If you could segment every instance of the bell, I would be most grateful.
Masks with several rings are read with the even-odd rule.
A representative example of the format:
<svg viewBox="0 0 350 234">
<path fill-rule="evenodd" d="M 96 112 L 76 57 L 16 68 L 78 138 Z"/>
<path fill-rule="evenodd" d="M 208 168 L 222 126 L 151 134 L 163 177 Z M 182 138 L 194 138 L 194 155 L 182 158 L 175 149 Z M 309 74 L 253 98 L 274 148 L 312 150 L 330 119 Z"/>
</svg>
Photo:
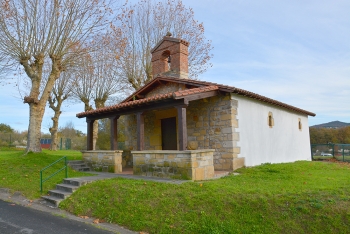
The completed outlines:
<svg viewBox="0 0 350 234">
<path fill-rule="evenodd" d="M 169 54 L 168 61 L 167 61 L 170 65 L 171 61 L 171 56 Z"/>
</svg>

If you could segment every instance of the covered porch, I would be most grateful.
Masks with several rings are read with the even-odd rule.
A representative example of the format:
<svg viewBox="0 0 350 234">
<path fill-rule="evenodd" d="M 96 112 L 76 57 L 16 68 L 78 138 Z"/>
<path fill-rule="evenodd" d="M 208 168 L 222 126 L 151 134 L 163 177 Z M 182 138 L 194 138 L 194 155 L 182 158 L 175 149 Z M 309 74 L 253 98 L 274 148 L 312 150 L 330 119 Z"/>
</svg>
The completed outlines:
<svg viewBox="0 0 350 234">
<path fill-rule="evenodd" d="M 132 159 L 132 174 L 137 175 L 180 179 L 201 180 L 210 179 L 215 176 L 213 154 L 215 149 L 196 149 L 196 147 L 188 146 L 187 121 L 187 108 L 190 101 L 198 100 L 218 95 L 217 86 L 213 87 L 203 87 L 191 89 L 190 93 L 184 91 L 180 91 L 166 94 L 160 94 L 150 97 L 137 97 L 142 99 L 130 101 L 113 106 L 86 112 L 76 115 L 80 118 L 86 117 L 87 127 L 87 150 L 83 152 L 83 158 L 89 165 L 98 164 L 108 168 L 107 171 L 117 173 L 131 173 L 129 170 L 123 172 L 122 159 L 123 150 L 118 149 L 118 123 L 121 117 L 128 116 L 135 118 L 136 126 L 136 147 L 131 150 Z M 108 118 L 110 122 L 110 151 L 93 151 L 93 135 L 92 131 L 94 122 L 104 118 Z M 163 138 L 149 139 L 153 136 L 145 132 L 145 126 L 151 124 L 145 118 L 149 113 L 172 113 L 171 118 L 161 118 L 159 123 L 162 125 L 159 134 Z M 147 142 L 158 142 L 156 147 L 145 146 L 145 137 L 147 137 Z M 148 126 L 148 128 L 153 128 L 153 126 Z"/>
</svg>

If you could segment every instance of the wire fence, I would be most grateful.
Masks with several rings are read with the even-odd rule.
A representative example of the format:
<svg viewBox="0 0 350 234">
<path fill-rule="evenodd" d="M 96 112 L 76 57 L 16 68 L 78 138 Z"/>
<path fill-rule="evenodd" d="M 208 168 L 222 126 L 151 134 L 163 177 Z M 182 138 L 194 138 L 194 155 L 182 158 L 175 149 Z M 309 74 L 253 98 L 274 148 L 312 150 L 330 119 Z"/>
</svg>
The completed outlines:
<svg viewBox="0 0 350 234">
<path fill-rule="evenodd" d="M 0 146 L 3 146 L 14 147 L 18 145 L 19 146 L 25 146 L 27 142 L 25 137 L 20 134 L 8 133 L 6 133 L 0 132 Z"/>
<path fill-rule="evenodd" d="M 11 133 L 6 133 L 0 132 L 0 147 L 12 147 L 25 148 L 27 143 L 27 140 L 26 136 L 22 136 L 21 134 Z M 72 149 L 72 140 L 69 138 L 59 138 L 58 147 L 58 149 L 63 150 L 67 150 Z M 49 138 L 41 138 L 40 141 L 41 147 L 44 148 L 49 149 L 51 146 L 51 139 Z"/>
<path fill-rule="evenodd" d="M 311 148 L 312 160 L 324 160 L 335 159 L 339 161 L 350 162 L 350 144 L 311 144 Z"/>
</svg>

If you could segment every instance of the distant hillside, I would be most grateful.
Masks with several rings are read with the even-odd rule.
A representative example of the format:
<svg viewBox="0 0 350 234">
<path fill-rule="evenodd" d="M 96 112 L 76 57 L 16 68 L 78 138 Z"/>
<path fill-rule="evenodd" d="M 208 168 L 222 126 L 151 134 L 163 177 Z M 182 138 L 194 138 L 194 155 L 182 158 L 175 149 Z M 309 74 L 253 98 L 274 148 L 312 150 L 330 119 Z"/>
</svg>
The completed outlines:
<svg viewBox="0 0 350 234">
<path fill-rule="evenodd" d="M 333 121 L 331 122 L 322 124 L 311 126 L 313 128 L 340 128 L 350 126 L 350 123 L 348 123 L 337 121 Z"/>
</svg>

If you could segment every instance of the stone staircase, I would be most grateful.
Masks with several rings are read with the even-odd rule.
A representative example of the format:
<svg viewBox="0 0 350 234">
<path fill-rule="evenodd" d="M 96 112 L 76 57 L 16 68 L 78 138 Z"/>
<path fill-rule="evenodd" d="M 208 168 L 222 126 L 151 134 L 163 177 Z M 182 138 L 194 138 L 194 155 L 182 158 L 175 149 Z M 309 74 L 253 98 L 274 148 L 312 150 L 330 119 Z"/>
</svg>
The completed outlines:
<svg viewBox="0 0 350 234">
<path fill-rule="evenodd" d="M 63 179 L 62 183 L 56 185 L 56 189 L 52 190 L 49 190 L 49 191 L 48 195 L 44 196 L 40 196 L 51 206 L 58 207 L 59 203 L 68 197 L 81 186 L 86 184 L 90 182 L 90 180 L 85 180 L 78 178 L 66 178 L 68 179 Z M 68 165 L 72 168 L 77 171 L 91 171 L 89 167 L 86 165 L 84 161 L 80 160 L 73 160 L 68 162 Z"/>
<path fill-rule="evenodd" d="M 76 178 L 66 178 L 68 179 L 63 179 L 63 183 L 59 184 L 56 185 L 56 189 L 52 190 L 49 190 L 49 194 L 45 196 L 41 196 L 45 201 L 49 203 L 49 205 L 56 207 L 58 207 L 59 203 L 68 197 L 81 186 L 82 186 L 88 183 L 90 181 L 83 180 Z"/>
<path fill-rule="evenodd" d="M 84 161 L 80 160 L 71 160 L 69 161 L 68 162 L 68 166 L 69 166 L 73 169 L 77 171 L 91 171 L 90 167 L 88 167 Z"/>
</svg>

